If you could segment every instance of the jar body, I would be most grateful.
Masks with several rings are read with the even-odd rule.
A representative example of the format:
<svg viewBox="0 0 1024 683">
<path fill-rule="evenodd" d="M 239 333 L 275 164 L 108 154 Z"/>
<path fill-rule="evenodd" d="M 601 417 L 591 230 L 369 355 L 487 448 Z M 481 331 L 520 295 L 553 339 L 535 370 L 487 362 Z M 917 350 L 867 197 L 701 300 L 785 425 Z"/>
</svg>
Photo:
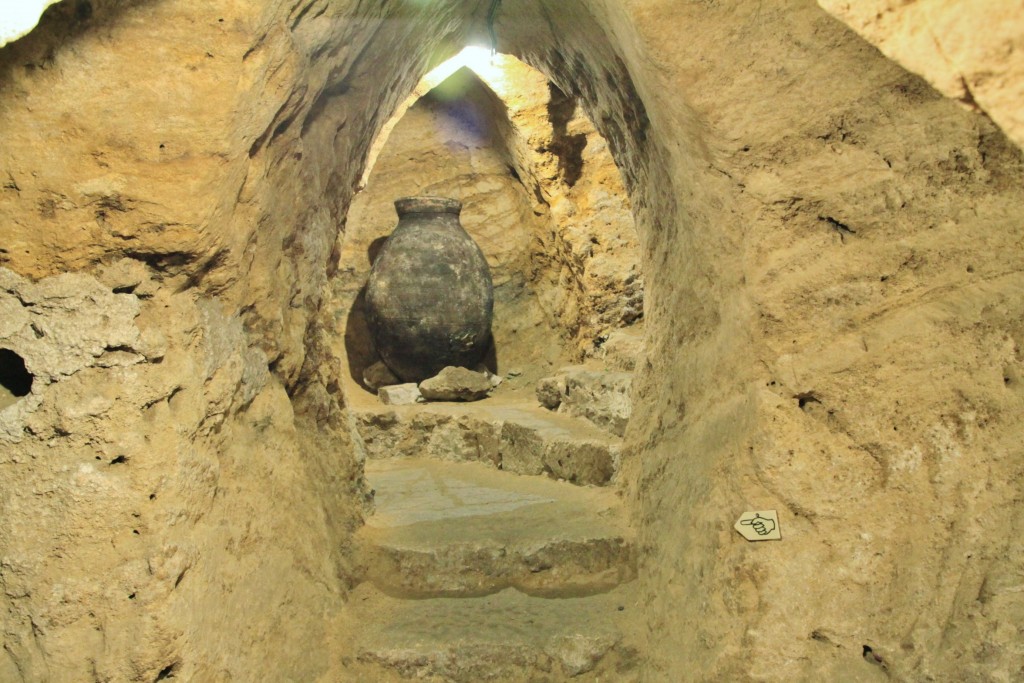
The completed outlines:
<svg viewBox="0 0 1024 683">
<path fill-rule="evenodd" d="M 367 322 L 376 348 L 385 364 L 404 382 L 417 382 L 435 375 L 446 366 L 473 367 L 482 360 L 490 343 L 490 331 L 493 312 L 493 286 L 489 268 L 481 250 L 459 223 L 461 203 L 453 199 L 430 197 L 409 197 L 395 201 L 399 219 L 397 226 L 380 251 L 371 269 L 365 296 Z"/>
</svg>

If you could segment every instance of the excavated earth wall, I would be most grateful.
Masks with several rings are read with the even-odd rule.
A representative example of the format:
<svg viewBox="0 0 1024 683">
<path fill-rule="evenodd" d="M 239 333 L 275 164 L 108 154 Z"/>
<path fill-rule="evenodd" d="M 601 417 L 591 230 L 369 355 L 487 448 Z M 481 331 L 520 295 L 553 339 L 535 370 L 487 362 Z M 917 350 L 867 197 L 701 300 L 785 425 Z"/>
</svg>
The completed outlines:
<svg viewBox="0 0 1024 683">
<path fill-rule="evenodd" d="M 647 350 L 638 362 L 622 464 L 639 536 L 644 680 L 1014 680 L 1024 671 L 1018 628 L 1024 609 L 1020 589 L 1022 341 L 1022 156 L 990 119 L 938 94 L 809 0 L 768 3 L 659 0 L 526 0 L 503 4 L 498 20 L 499 49 L 532 64 L 583 106 L 620 166 L 641 241 Z M 36 31 L 0 50 L 0 346 L 21 355 L 34 378 L 31 392 L 0 413 L 1 680 L 345 680 L 345 642 L 332 633 L 352 580 L 348 545 L 363 509 L 360 451 L 339 393 L 341 363 L 331 354 L 333 322 L 320 310 L 328 281 L 338 271 L 337 236 L 376 133 L 424 73 L 480 29 L 488 4 L 301 0 L 210 5 L 193 0 L 67 0 L 51 8 Z M 778 509 L 784 540 L 750 545 L 731 529 L 747 509 Z"/>
<path fill-rule="evenodd" d="M 320 341 L 318 317 L 327 279 L 337 267 L 334 244 L 365 156 L 381 124 L 432 63 L 446 55 L 467 7 L 421 8 L 406 3 L 286 2 L 230 3 L 84 0 L 55 4 L 32 34 L 0 50 L 0 213 L 3 321 L 0 345 L 20 355 L 35 378 L 31 394 L 4 411 L 0 453 L 0 571 L 2 575 L 0 681 L 315 680 L 331 666 L 326 640 L 351 581 L 350 539 L 363 511 L 361 457 L 337 398 L 339 365 Z"/>
</svg>

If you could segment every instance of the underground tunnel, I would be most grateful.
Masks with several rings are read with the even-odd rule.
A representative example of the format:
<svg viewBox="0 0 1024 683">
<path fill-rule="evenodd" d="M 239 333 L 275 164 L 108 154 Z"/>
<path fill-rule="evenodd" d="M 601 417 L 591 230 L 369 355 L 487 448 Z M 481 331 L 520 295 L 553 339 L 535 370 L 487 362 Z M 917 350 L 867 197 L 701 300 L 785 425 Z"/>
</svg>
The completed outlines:
<svg viewBox="0 0 1024 683">
<path fill-rule="evenodd" d="M 237 4 L 155 0 L 65 0 L 0 11 L 0 630 L 0 681 L 349 681 L 1012 680 L 1019 676 L 1021 469 L 1022 217 L 1021 20 L 1010 1 L 992 0 L 984 12 L 893 1 L 866 8 L 830 0 L 688 3 L 666 0 L 270 0 Z M 361 292 L 398 219 L 395 200 L 434 195 L 459 204 L 461 225 L 486 258 L 493 287 L 492 345 L 482 367 L 465 368 L 489 382 L 478 400 L 384 403 Z"/>
</svg>

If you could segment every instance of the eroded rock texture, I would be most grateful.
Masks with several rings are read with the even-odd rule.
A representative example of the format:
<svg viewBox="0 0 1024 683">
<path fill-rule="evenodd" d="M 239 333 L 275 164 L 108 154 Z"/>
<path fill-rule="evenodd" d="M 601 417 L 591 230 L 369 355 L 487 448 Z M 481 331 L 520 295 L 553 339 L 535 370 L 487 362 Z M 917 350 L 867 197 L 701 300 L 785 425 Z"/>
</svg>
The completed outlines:
<svg viewBox="0 0 1024 683">
<path fill-rule="evenodd" d="M 988 118 L 941 95 L 810 1 L 684 3 L 677 0 L 524 0 L 501 4 L 498 48 L 532 65 L 581 106 L 617 162 L 639 236 L 645 329 L 622 460 L 638 544 L 644 680 L 1014 680 L 1024 665 L 1019 649 L 1021 540 L 1022 220 L 1022 154 Z M 351 587 L 349 544 L 364 505 L 360 453 L 340 391 L 345 377 L 328 283 L 348 265 L 336 245 L 373 141 L 425 72 L 481 31 L 490 2 L 268 0 L 212 6 L 194 0 L 97 0 L 55 4 L 34 33 L 0 50 L 0 311 L 0 345 L 23 358 L 34 384 L 0 416 L 1 680 L 346 680 L 350 640 L 333 629 Z M 778 509 L 783 541 L 748 545 L 731 528 L 746 509 Z M 981 107 L 984 86 L 967 79 Z"/>
<path fill-rule="evenodd" d="M 948 0 L 876 0 L 853 2 L 838 0 L 818 0 L 820 5 L 904 67 L 920 75 L 946 96 L 957 100 L 970 109 L 984 112 L 1019 146 L 1024 145 L 1024 108 L 1021 97 L 1024 74 L 1024 17 L 1019 4 L 1003 0 L 981 0 L 965 3 Z"/>
<path fill-rule="evenodd" d="M 0 265 L 35 284 L 4 285 L 4 343 L 22 356 L 35 378 L 31 394 L 4 411 L 2 483 L 3 680 L 226 680 L 313 680 L 328 669 L 331 651 L 322 645 L 349 584 L 346 549 L 362 508 L 361 466 L 336 394 L 338 365 L 319 338 L 318 314 L 340 220 L 375 132 L 433 59 L 434 48 L 451 35 L 462 7 L 419 10 L 405 3 L 357 9 L 357 3 L 250 2 L 212 8 L 206 3 L 99 1 L 55 4 L 33 34 L 0 50 L 0 178 Z M 405 43 L 404 60 L 370 59 L 366 51 Z M 417 27 L 427 30 L 422 42 L 410 38 Z M 164 352 L 146 342 L 163 338 Z M 124 263 L 127 275 L 107 275 Z"/>
</svg>

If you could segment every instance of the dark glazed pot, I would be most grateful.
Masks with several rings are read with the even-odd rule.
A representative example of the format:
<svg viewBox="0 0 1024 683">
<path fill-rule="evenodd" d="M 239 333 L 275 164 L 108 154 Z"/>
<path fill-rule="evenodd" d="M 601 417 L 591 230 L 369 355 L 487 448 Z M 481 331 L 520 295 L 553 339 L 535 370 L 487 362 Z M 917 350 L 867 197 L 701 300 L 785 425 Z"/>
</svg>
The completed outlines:
<svg viewBox="0 0 1024 683">
<path fill-rule="evenodd" d="M 400 220 L 379 253 L 370 272 L 365 297 L 367 322 L 377 350 L 386 365 L 403 381 L 417 382 L 435 375 L 446 366 L 473 367 L 482 360 L 489 344 L 493 307 L 493 286 L 488 266 L 481 250 L 460 224 L 461 201 L 438 197 L 406 197 L 394 202 Z"/>
</svg>

